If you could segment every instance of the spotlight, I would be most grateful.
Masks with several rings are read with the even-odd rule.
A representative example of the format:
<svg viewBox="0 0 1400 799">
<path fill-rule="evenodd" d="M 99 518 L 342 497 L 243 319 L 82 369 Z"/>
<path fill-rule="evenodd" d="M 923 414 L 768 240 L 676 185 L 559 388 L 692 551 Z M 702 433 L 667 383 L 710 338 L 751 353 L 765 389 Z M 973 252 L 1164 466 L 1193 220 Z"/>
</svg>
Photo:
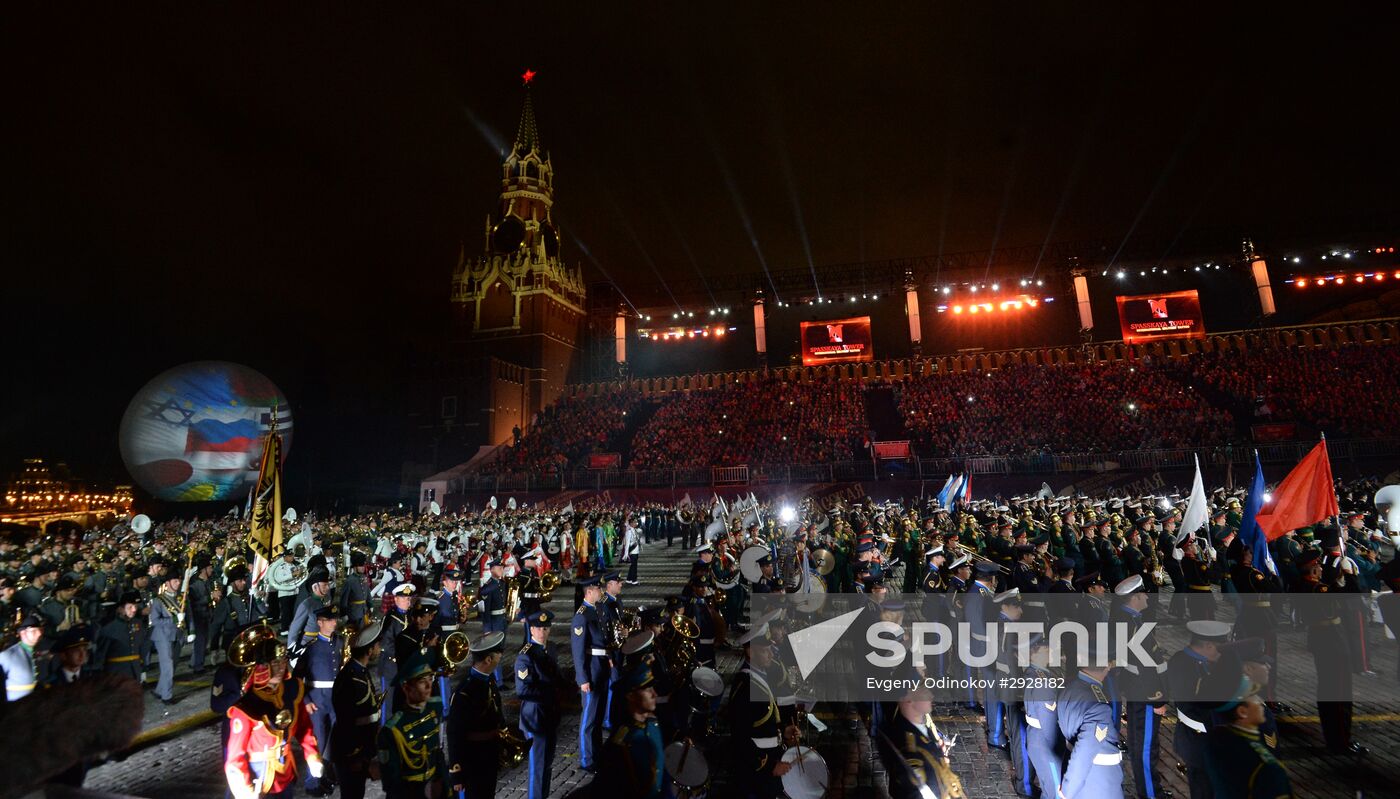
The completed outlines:
<svg viewBox="0 0 1400 799">
<path fill-rule="evenodd" d="M 970 395 L 967 398 L 967 403 L 971 403 L 975 402 L 975 397 Z"/>
<path fill-rule="evenodd" d="M 878 294 L 873 294 L 875 295 L 871 295 L 871 299 L 874 300 L 878 300 L 879 296 Z"/>
<path fill-rule="evenodd" d="M 980 306 L 976 305 L 972 305 L 968 308 L 970 313 L 975 314 L 979 312 Z"/>
<path fill-rule="evenodd" d="M 679 318 L 679 314 L 677 313 L 673 313 L 672 316 L 673 319 L 675 319 Z"/>
<path fill-rule="evenodd" d="M 999 290 L 999 284 L 995 283 L 993 283 L 991 287 L 992 290 L 995 291 Z"/>
<path fill-rule="evenodd" d="M 1039 287 L 1043 286 L 1043 280 L 1037 280 L 1035 284 L 1035 285 Z"/>
<path fill-rule="evenodd" d="M 1028 281 L 1024 279 L 1023 278 L 1020 282 L 1020 286 L 1026 286 L 1028 283 Z"/>
<path fill-rule="evenodd" d="M 1198 272 L 1201 271 L 1201 267 L 1200 266 L 1196 266 L 1195 268 L 1194 266 L 1194 271 Z"/>
<path fill-rule="evenodd" d="M 779 516 L 781 521 L 785 524 L 794 521 L 796 517 L 796 512 L 794 508 L 790 506 L 784 506 L 780 511 Z"/>
<path fill-rule="evenodd" d="M 1262 496 L 1263 502 L 1266 504 L 1272 502 L 1273 497 L 1271 493 L 1265 492 Z"/>
<path fill-rule="evenodd" d="M 708 313 L 709 316 L 714 316 L 715 314 L 715 310 L 711 309 Z"/>
<path fill-rule="evenodd" d="M 946 286 L 942 289 L 942 293 L 946 295 L 951 293 L 951 288 Z"/>
<path fill-rule="evenodd" d="M 978 289 L 978 286 L 974 285 L 972 286 L 971 287 L 971 291 L 975 293 Z"/>
<path fill-rule="evenodd" d="M 1296 264 L 1301 262 L 1299 261 L 1301 261 L 1300 257 L 1296 256 L 1292 257 L 1292 262 Z"/>
<path fill-rule="evenodd" d="M 1342 256 L 1346 259 L 1350 259 L 1352 255 L 1352 253 L 1351 252 L 1347 252 Z"/>
<path fill-rule="evenodd" d="M 963 311 L 963 306 L 959 305 L 955 305 L 952 310 L 954 314 L 961 314 Z"/>
<path fill-rule="evenodd" d="M 1131 402 L 1127 404 L 1127 409 L 1130 411 L 1134 411 L 1138 408 L 1135 403 Z"/>
<path fill-rule="evenodd" d="M 1319 278 L 1315 281 L 1316 285 L 1320 286 L 1324 285 L 1326 281 L 1322 278 Z"/>
<path fill-rule="evenodd" d="M 1307 284 L 1306 279 L 1300 278 L 1295 281 L 1296 286 L 1299 288 L 1305 288 Z"/>
<path fill-rule="evenodd" d="M 1116 275 L 1118 279 L 1122 279 L 1126 277 L 1126 272 L 1122 270 L 1119 270 Z"/>
</svg>

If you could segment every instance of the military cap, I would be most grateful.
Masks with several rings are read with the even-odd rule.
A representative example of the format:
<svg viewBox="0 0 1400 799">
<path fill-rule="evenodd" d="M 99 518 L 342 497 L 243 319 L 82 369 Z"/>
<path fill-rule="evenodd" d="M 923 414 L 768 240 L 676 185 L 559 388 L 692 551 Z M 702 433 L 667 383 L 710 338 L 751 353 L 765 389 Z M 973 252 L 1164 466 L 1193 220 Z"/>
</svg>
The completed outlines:
<svg viewBox="0 0 1400 799">
<path fill-rule="evenodd" d="M 133 604 L 140 605 L 142 602 L 142 597 L 140 593 L 136 591 L 129 590 L 122 593 L 119 598 L 117 605 Z"/>
<path fill-rule="evenodd" d="M 1123 596 L 1129 595 L 1143 589 L 1143 577 L 1139 574 L 1134 574 L 1119 582 L 1114 588 L 1114 593 Z"/>
<path fill-rule="evenodd" d="M 951 563 L 949 567 L 950 570 L 955 570 L 959 568 L 970 567 L 970 557 L 964 554 L 960 556 Z"/>
<path fill-rule="evenodd" d="M 664 608 L 652 606 L 641 610 L 639 615 L 642 623 L 646 625 L 662 625 L 665 621 Z"/>
<path fill-rule="evenodd" d="M 598 586 L 600 582 L 598 575 L 594 574 L 578 579 L 576 584 L 582 587 L 589 587 Z"/>
<path fill-rule="evenodd" d="M 905 609 L 906 603 L 896 595 L 892 595 L 888 598 L 879 604 L 879 609 L 883 611 L 885 610 L 892 611 L 901 611 Z"/>
<path fill-rule="evenodd" d="M 709 541 L 695 548 L 694 552 L 698 554 L 703 554 L 707 552 L 713 554 L 713 545 Z"/>
<path fill-rule="evenodd" d="M 61 633 L 55 645 L 55 651 L 65 651 L 69 649 L 88 646 L 92 641 L 86 626 L 77 626 Z"/>
<path fill-rule="evenodd" d="M 412 582 L 404 582 L 395 587 L 391 593 L 395 596 L 413 596 L 416 592 L 416 588 Z"/>
<path fill-rule="evenodd" d="M 871 551 L 875 549 L 875 544 L 870 541 L 866 541 L 859 544 L 856 548 L 856 553 L 861 553 Z"/>
<path fill-rule="evenodd" d="M 505 639 L 504 632 L 496 632 L 486 633 L 470 644 L 470 652 L 475 656 L 480 657 L 484 657 L 494 652 L 500 651 Z"/>
<path fill-rule="evenodd" d="M 312 584 L 325 582 L 329 582 L 330 578 L 328 572 L 323 569 L 311 569 L 307 579 L 308 584 Z"/>
<path fill-rule="evenodd" d="M 325 605 L 315 612 L 316 619 L 336 619 L 340 615 L 337 606 L 333 605 Z"/>
<path fill-rule="evenodd" d="M 451 564 L 444 569 L 440 579 L 459 581 L 461 578 L 461 574 L 455 565 Z"/>
<path fill-rule="evenodd" d="M 66 590 L 73 590 L 79 587 L 80 583 L 77 578 L 70 574 L 65 574 L 60 576 L 55 586 L 55 590 L 61 591 Z"/>
<path fill-rule="evenodd" d="M 20 620 L 16 628 L 18 630 L 22 630 L 30 628 L 42 628 L 44 625 L 44 618 L 38 613 L 32 610 Z"/>
<path fill-rule="evenodd" d="M 998 565 L 994 563 L 983 561 L 979 561 L 975 570 L 978 575 L 992 575 L 998 573 L 999 569 Z"/>
<path fill-rule="evenodd" d="M 619 572 L 610 572 L 603 576 L 602 580 L 604 583 L 613 582 L 622 582 L 622 578 Z"/>
<path fill-rule="evenodd" d="M 547 610 L 541 610 L 528 616 L 526 620 L 529 626 L 534 627 L 544 627 L 546 628 L 550 626 L 554 617 L 553 613 Z"/>
<path fill-rule="evenodd" d="M 226 574 L 227 580 L 231 583 L 238 580 L 246 580 L 249 576 L 249 572 L 247 566 L 238 565 L 230 569 Z"/>
<path fill-rule="evenodd" d="M 1075 561 L 1068 557 L 1061 557 L 1054 564 L 1056 569 L 1060 571 L 1067 571 L 1075 568 Z"/>
<path fill-rule="evenodd" d="M 1019 588 L 1013 588 L 996 594 L 992 598 L 993 604 L 1001 604 L 1019 601 L 1020 597 L 1020 592 Z"/>
<path fill-rule="evenodd" d="M 626 692 L 643 689 L 651 686 L 654 680 L 650 668 L 644 663 L 640 663 L 625 672 L 620 681 L 620 687 Z"/>
<path fill-rule="evenodd" d="M 1188 622 L 1186 626 L 1191 636 L 1192 641 L 1201 641 L 1223 643 L 1228 640 L 1231 628 L 1229 624 L 1223 622 L 1206 620 Z"/>
<path fill-rule="evenodd" d="M 1023 556 L 1027 554 L 1033 554 L 1035 551 L 1035 546 L 1028 544 L 1016 544 L 1014 550 L 1018 556 Z"/>
<path fill-rule="evenodd" d="M 421 651 L 410 653 L 402 659 L 394 679 L 394 684 L 401 686 L 417 678 L 427 674 L 432 674 L 433 670 L 427 658 Z"/>
<path fill-rule="evenodd" d="M 366 553 L 357 550 L 351 552 L 350 561 L 352 568 L 366 565 L 368 560 Z"/>
<path fill-rule="evenodd" d="M 384 627 L 382 619 L 367 626 L 356 635 L 352 648 L 361 650 L 366 649 L 374 644 L 379 638 L 383 632 Z"/>
</svg>

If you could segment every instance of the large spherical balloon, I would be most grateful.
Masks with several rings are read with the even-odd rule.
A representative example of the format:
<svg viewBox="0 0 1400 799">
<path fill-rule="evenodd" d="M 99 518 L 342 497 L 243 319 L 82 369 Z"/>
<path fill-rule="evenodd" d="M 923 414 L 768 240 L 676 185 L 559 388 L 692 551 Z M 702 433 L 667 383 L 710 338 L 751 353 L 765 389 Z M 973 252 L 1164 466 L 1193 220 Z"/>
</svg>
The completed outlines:
<svg viewBox="0 0 1400 799">
<path fill-rule="evenodd" d="M 206 361 L 182 365 L 169 370 L 148 382 L 132 400 L 123 417 L 120 430 L 120 446 L 123 459 L 134 480 L 157 498 L 169 501 L 202 501 L 243 499 L 256 479 L 264 443 L 275 409 L 278 429 L 283 437 L 284 455 L 290 450 L 292 418 L 286 398 L 267 377 L 248 367 L 228 362 Z"/>
</svg>

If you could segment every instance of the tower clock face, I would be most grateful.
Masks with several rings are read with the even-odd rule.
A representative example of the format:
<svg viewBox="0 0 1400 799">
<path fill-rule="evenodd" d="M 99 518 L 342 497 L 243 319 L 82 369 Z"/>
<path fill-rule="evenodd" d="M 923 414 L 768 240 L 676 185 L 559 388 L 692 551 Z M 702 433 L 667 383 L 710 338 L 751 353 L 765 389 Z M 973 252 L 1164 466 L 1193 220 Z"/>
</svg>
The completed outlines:
<svg viewBox="0 0 1400 799">
<path fill-rule="evenodd" d="M 492 247 L 495 252 L 502 253 L 514 252 L 520 247 L 524 239 L 525 229 L 521 220 L 513 216 L 509 216 L 504 219 L 493 228 L 492 235 Z"/>
<path fill-rule="evenodd" d="M 541 234 L 546 257 L 557 257 L 559 250 L 559 243 L 557 234 L 551 226 L 545 223 L 541 227 Z"/>
</svg>

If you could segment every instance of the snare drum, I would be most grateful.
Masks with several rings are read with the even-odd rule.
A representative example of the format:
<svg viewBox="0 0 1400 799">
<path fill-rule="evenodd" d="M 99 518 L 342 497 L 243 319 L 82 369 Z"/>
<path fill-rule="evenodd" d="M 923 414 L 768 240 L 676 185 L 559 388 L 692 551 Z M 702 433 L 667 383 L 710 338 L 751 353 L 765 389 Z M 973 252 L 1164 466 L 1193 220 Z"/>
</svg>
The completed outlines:
<svg viewBox="0 0 1400 799">
<path fill-rule="evenodd" d="M 692 671 L 690 677 L 691 683 L 697 692 L 706 697 L 711 699 L 721 696 L 724 690 L 724 684 L 721 675 L 714 669 L 704 666 L 699 666 Z"/>
<path fill-rule="evenodd" d="M 675 741 L 664 749 L 664 761 L 667 773 L 672 783 L 672 793 L 676 799 L 706 799 L 710 785 L 710 774 L 707 761 L 702 752 L 689 741 Z"/>
<path fill-rule="evenodd" d="M 791 764 L 791 768 L 781 777 L 784 794 L 790 799 L 821 799 L 825 796 L 829 782 L 829 774 L 827 765 L 823 757 L 814 749 L 809 746 L 795 746 L 786 750 L 781 758 L 782 762 Z"/>
</svg>

